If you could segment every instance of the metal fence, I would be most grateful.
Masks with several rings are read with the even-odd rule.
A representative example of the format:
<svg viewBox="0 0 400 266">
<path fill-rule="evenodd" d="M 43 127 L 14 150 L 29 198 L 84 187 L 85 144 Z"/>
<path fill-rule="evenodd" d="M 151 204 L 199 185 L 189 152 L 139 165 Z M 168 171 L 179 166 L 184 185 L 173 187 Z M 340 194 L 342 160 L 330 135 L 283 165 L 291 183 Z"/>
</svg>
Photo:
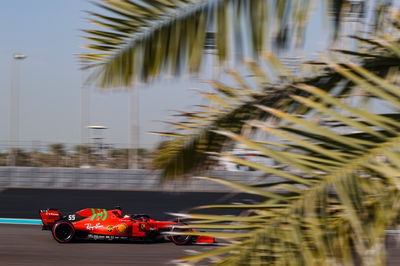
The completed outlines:
<svg viewBox="0 0 400 266">
<path fill-rule="evenodd" d="M 58 188 L 91 189 L 130 190 L 151 190 L 174 191 L 232 191 L 229 187 L 209 181 L 190 178 L 186 181 L 181 180 L 161 183 L 160 171 L 121 169 L 92 169 L 70 168 L 48 168 L 26 167 L 0 167 L 0 187 L 7 188 Z M 262 172 L 249 171 L 245 172 L 215 171 L 204 172 L 204 176 L 221 177 L 234 181 L 238 181 L 247 184 L 256 184 L 265 181 L 261 176 Z M 279 178 L 268 178 L 269 182 L 276 182 Z"/>
</svg>

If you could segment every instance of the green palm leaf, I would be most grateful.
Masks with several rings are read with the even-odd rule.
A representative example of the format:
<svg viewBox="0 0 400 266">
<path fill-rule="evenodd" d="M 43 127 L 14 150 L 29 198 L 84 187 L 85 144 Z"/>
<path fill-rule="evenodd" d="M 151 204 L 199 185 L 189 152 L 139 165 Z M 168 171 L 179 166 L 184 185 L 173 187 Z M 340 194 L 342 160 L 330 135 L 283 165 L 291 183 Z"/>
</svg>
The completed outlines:
<svg viewBox="0 0 400 266">
<path fill-rule="evenodd" d="M 332 67 L 329 71 L 323 67 L 323 72 L 313 77 L 297 77 L 292 75 L 272 53 L 264 53 L 266 60 L 274 70 L 274 75 L 267 75 L 265 70 L 257 63 L 251 60 L 246 60 L 252 78 L 260 88 L 256 89 L 250 87 L 251 82 L 234 71 L 229 72 L 233 80 L 237 81 L 237 86 L 231 86 L 214 81 L 210 82 L 217 92 L 203 94 L 213 105 L 201 107 L 208 112 L 207 120 L 186 131 L 179 130 L 179 134 L 186 134 L 187 137 L 176 141 L 171 138 L 168 142 L 169 147 L 165 152 L 161 149 L 157 151 L 154 167 L 162 170 L 166 179 L 184 176 L 188 173 L 199 172 L 210 165 L 215 164 L 214 153 L 233 146 L 226 135 L 218 135 L 213 131 L 217 130 L 228 131 L 240 135 L 244 126 L 249 120 L 256 119 L 267 120 L 272 117 L 270 113 L 262 112 L 267 108 L 274 108 L 275 112 L 286 111 L 295 114 L 306 114 L 312 111 L 316 105 L 325 108 L 321 115 L 326 116 L 334 115 L 333 119 L 342 118 L 347 125 L 355 130 L 369 131 L 368 138 L 378 140 L 381 134 L 390 134 L 396 131 L 389 125 L 397 122 L 382 116 L 375 115 L 342 103 L 341 98 L 346 98 L 362 86 L 367 89 L 370 96 L 378 93 L 377 97 L 382 97 L 393 102 L 397 100 L 398 92 L 384 79 L 392 74 L 390 69 L 395 69 L 400 63 L 400 59 L 390 50 L 372 41 L 369 45 L 369 54 L 377 57 L 364 57 L 359 66 L 346 61 L 342 64 L 319 63 L 323 66 Z M 359 147 L 369 144 L 354 135 L 348 136 L 342 135 L 340 139 L 347 138 L 348 142 L 330 138 L 330 145 L 337 145 Z M 357 115 L 358 120 L 346 119 L 343 114 L 333 112 L 328 108 L 332 105 L 340 107 L 344 112 Z M 373 119 L 385 132 L 368 129 L 364 121 Z M 329 132 L 324 131 L 315 125 L 316 130 L 322 131 L 317 135 L 313 132 L 315 138 L 327 140 Z M 378 83 L 385 85 L 389 92 L 375 91 L 368 89 Z M 254 134 L 260 130 L 269 131 L 274 130 L 256 126 L 249 133 Z M 188 123 L 195 122 L 189 115 L 182 123 Z M 310 128 L 303 128 L 304 134 L 310 134 Z M 319 91 L 319 95 L 316 99 L 315 91 Z M 370 74 L 365 75 L 363 68 Z M 315 151 L 316 147 L 307 146 Z M 286 81 L 290 76 L 290 83 Z M 349 153 L 356 153 L 355 149 Z M 323 105 L 319 100 L 325 101 Z M 261 110 L 256 106 L 262 106 Z"/>
<path fill-rule="evenodd" d="M 330 104 L 334 98 L 321 89 L 303 86 L 316 101 L 304 101 L 304 98 L 294 97 L 310 106 L 314 113 L 320 113 L 342 123 L 342 127 L 351 130 L 363 131 L 364 136 L 373 136 L 380 141 L 372 141 L 365 138 L 356 145 L 349 144 L 349 137 L 341 135 L 337 127 L 333 128 L 298 118 L 294 119 L 293 115 L 281 112 L 271 112 L 281 118 L 281 127 L 269 128 L 269 133 L 294 144 L 290 152 L 282 150 L 279 145 L 262 149 L 259 144 L 247 138 L 221 132 L 252 149 L 256 148 L 267 156 L 278 154 L 274 159 L 289 166 L 285 169 L 289 173 L 294 171 L 305 180 L 314 181 L 298 190 L 295 197 L 290 189 L 280 193 L 281 199 L 264 194 L 265 199 L 276 201 L 266 204 L 258 203 L 245 205 L 244 209 L 252 211 L 253 215 L 240 217 L 193 214 L 185 215 L 195 220 L 194 227 L 200 223 L 208 225 L 201 230 L 228 230 L 224 225 L 227 221 L 235 221 L 232 228 L 243 228 L 238 235 L 243 238 L 230 249 L 216 250 L 218 266 L 230 263 L 239 265 L 244 263 L 260 265 L 265 262 L 271 265 L 353 264 L 355 253 L 365 265 L 385 265 L 383 240 L 384 232 L 395 220 L 400 209 L 399 199 L 399 181 L 400 143 L 399 122 L 390 118 L 395 116 L 381 115 L 349 105 L 343 102 L 338 106 Z M 395 84 L 369 78 L 372 74 L 361 67 L 358 72 L 363 74 L 364 82 L 376 82 L 368 85 L 375 98 L 400 89 Z M 312 171 L 307 160 L 301 160 L 305 155 L 316 162 L 323 157 L 329 163 L 316 167 L 317 171 Z M 301 132 L 304 126 L 312 128 L 314 134 L 328 135 L 328 138 L 311 138 Z M 247 191 L 251 191 L 250 187 L 225 181 L 227 185 Z M 241 205 L 222 206 L 216 205 L 209 208 L 237 209 Z M 283 174 L 281 177 L 301 185 L 302 181 Z M 200 255 L 182 258 L 182 260 L 201 259 L 206 257 Z M 360 77 L 348 76 L 353 83 L 359 82 Z M 269 124 L 252 122 L 259 127 L 267 128 Z M 254 193 L 263 189 L 269 191 L 268 186 L 258 186 Z M 396 102 L 390 101 L 396 108 L 400 108 L 400 99 Z M 343 110 L 354 110 L 351 114 L 344 115 Z M 301 129 L 287 131 L 288 126 Z M 339 145 L 334 145 L 328 140 L 332 138 Z M 297 147 L 308 146 L 308 152 Z M 350 148 L 352 153 L 346 153 Z M 269 112 L 273 110 L 263 108 Z M 211 231 L 206 235 L 213 235 Z"/>
<path fill-rule="evenodd" d="M 205 49 L 209 49 L 206 45 L 206 36 L 213 36 L 211 47 L 216 49 L 212 52 L 217 55 L 218 60 L 221 64 L 233 54 L 239 58 L 245 55 L 257 58 L 270 39 L 279 48 L 289 47 L 289 43 L 294 42 L 298 45 L 302 43 L 312 4 L 311 0 L 292 1 L 246 0 L 155 0 L 150 1 L 138 0 L 109 0 L 94 4 L 101 10 L 97 12 L 88 12 L 89 20 L 99 28 L 94 30 L 83 30 L 89 43 L 86 47 L 94 51 L 80 55 L 84 68 L 95 68 L 94 77 L 100 87 L 114 87 L 129 86 L 136 81 L 148 82 L 162 73 L 180 74 L 184 71 L 197 72 L 201 69 Z M 336 19 L 334 30 L 338 31 L 342 15 L 340 8 L 334 8 L 327 6 L 333 13 Z"/>
</svg>

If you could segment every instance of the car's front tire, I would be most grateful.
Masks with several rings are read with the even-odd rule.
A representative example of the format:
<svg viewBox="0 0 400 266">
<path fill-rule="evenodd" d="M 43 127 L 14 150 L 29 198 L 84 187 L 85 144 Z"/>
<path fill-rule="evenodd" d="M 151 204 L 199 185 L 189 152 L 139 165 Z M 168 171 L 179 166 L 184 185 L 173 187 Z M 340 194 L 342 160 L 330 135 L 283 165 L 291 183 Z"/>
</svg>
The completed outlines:
<svg viewBox="0 0 400 266">
<path fill-rule="evenodd" d="M 56 222 L 52 228 L 52 233 L 55 240 L 60 243 L 69 243 L 73 241 L 75 237 L 75 229 L 72 223 L 68 221 L 62 220 Z"/>
<path fill-rule="evenodd" d="M 192 236 L 188 235 L 171 235 L 170 237 L 171 241 L 177 245 L 186 245 L 192 242 Z M 183 223 L 178 223 L 171 228 L 171 232 L 180 232 L 189 231 L 189 229 L 181 228 L 179 227 L 187 225 Z"/>
</svg>

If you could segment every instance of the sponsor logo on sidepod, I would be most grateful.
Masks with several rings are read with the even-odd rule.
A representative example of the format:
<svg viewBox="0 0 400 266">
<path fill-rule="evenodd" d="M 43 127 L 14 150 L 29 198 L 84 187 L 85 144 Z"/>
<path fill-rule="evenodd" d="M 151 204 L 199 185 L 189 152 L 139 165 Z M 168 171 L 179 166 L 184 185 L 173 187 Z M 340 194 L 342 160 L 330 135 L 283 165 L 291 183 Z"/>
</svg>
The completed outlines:
<svg viewBox="0 0 400 266">
<path fill-rule="evenodd" d="M 92 223 L 86 223 L 88 224 L 84 224 L 86 225 L 86 229 L 90 231 L 100 229 L 104 227 L 104 226 L 99 223 L 97 223 L 94 225 L 90 224 Z"/>
<path fill-rule="evenodd" d="M 119 233 L 125 233 L 127 231 L 128 227 L 126 224 L 122 223 L 122 224 L 117 225 L 117 229 Z"/>
</svg>

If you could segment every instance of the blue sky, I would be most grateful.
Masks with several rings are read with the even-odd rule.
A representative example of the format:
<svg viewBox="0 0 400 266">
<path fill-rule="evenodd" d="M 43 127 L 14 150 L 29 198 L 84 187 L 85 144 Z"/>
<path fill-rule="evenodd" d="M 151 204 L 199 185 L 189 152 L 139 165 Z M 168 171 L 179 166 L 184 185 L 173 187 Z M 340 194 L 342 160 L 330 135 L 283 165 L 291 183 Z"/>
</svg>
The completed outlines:
<svg viewBox="0 0 400 266">
<path fill-rule="evenodd" d="M 79 30 L 91 27 L 85 19 L 87 17 L 83 10 L 94 10 L 94 6 L 85 0 L 14 0 L 3 3 L 0 13 L 1 21 L 0 30 L 3 34 L 0 49 L 0 146 L 4 146 L 9 138 L 9 122 L 11 81 L 13 74 L 13 63 L 12 54 L 17 53 L 25 53 L 28 57 L 20 63 L 20 143 L 42 142 L 61 143 L 81 143 L 81 85 L 84 77 L 74 54 L 81 52 L 84 41 Z M 171 109 L 183 109 L 199 102 L 195 92 L 187 89 L 196 86 L 196 88 L 207 86 L 203 84 L 194 85 L 193 81 L 184 78 L 165 80 L 141 87 L 139 92 L 140 106 L 140 118 L 141 146 L 147 148 L 154 146 L 159 140 L 158 136 L 146 134 L 150 131 L 166 130 L 166 126 L 156 120 L 167 120 Z M 109 128 L 103 134 L 106 142 L 128 144 L 129 140 L 129 93 L 118 91 L 100 92 L 91 87 L 90 98 L 90 124 L 103 125 Z"/>
<path fill-rule="evenodd" d="M 0 151 L 9 138 L 9 122 L 11 81 L 13 74 L 13 53 L 24 53 L 28 58 L 20 62 L 20 143 L 66 143 L 77 144 L 81 142 L 81 89 L 84 76 L 74 55 L 82 51 L 85 41 L 79 36 L 83 34 L 78 30 L 92 27 L 85 19 L 87 15 L 82 11 L 96 9 L 88 0 L 15 0 L 4 2 L 0 11 L 0 31 L 3 35 L 1 39 L 0 54 Z M 200 74 L 201 79 L 193 80 L 188 78 L 172 79 L 165 79 L 139 88 L 140 110 L 140 147 L 151 148 L 160 140 L 158 136 L 147 134 L 148 131 L 165 131 L 168 127 L 159 120 L 170 120 L 171 110 L 184 110 L 195 104 L 205 103 L 192 88 L 201 89 L 209 89 L 208 84 L 198 82 L 202 79 L 211 79 L 205 74 Z M 104 133 L 105 142 L 112 143 L 128 144 L 130 131 L 129 114 L 129 93 L 118 91 L 99 92 L 92 87 L 90 91 L 90 125 L 103 125 L 109 128 Z M 328 34 L 322 25 L 324 20 L 317 6 L 307 31 L 309 36 L 305 50 L 300 52 L 305 55 L 324 50 Z"/>
</svg>

